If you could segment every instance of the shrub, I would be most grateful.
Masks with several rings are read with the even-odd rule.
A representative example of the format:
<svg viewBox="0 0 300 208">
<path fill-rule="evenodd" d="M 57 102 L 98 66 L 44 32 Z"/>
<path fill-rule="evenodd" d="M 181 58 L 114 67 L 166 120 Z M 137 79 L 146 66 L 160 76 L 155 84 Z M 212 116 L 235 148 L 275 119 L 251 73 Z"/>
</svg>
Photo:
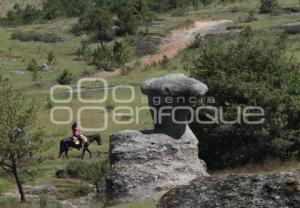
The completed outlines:
<svg viewBox="0 0 300 208">
<path fill-rule="evenodd" d="M 213 96 L 216 100 L 213 106 L 223 108 L 223 116 L 226 121 L 235 121 L 237 116 L 237 107 L 244 108 L 248 106 L 261 106 L 265 111 L 265 120 L 263 124 L 257 125 L 248 125 L 244 123 L 235 123 L 231 125 L 218 122 L 211 125 L 200 125 L 195 123 L 191 126 L 199 139 L 199 155 L 206 161 L 209 168 L 219 168 L 232 167 L 252 162 L 262 162 L 269 157 L 287 159 L 299 154 L 300 103 L 298 99 L 299 95 L 299 74 L 294 60 L 288 55 L 287 50 L 286 36 L 282 35 L 264 35 L 264 37 L 257 37 L 248 29 L 235 41 L 212 38 L 201 41 L 200 48 L 195 51 L 196 56 L 187 67 L 192 76 L 208 84 L 209 90 L 208 96 Z M 212 121 L 208 115 L 212 115 L 212 111 L 202 112 L 199 117 L 202 120 Z"/>
<path fill-rule="evenodd" d="M 39 70 L 39 67 L 36 60 L 35 59 L 31 59 L 31 60 L 28 65 L 26 69 L 27 71 L 34 72 Z"/>
<path fill-rule="evenodd" d="M 56 58 L 53 51 L 52 51 L 48 53 L 47 61 L 49 65 L 54 64 L 56 59 Z"/>
<path fill-rule="evenodd" d="M 134 34 L 137 32 L 137 28 L 139 24 L 140 19 L 135 9 L 133 4 L 129 1 L 120 1 L 122 2 L 118 5 L 117 6 L 116 11 L 118 18 L 118 19 L 116 22 L 116 24 L 119 28 L 119 33 L 120 35 L 125 34 Z"/>
<path fill-rule="evenodd" d="M 64 85 L 69 85 L 71 83 L 72 79 L 72 72 L 71 74 L 68 70 L 64 70 L 57 78 L 56 80 L 59 84 Z"/>
<path fill-rule="evenodd" d="M 170 63 L 170 59 L 165 55 L 164 55 L 162 60 L 159 61 L 160 66 L 165 69 L 167 69 L 169 67 Z"/>
<path fill-rule="evenodd" d="M 75 17 L 80 16 L 90 5 L 91 7 L 91 1 L 87 0 L 46 0 L 45 2 L 44 0 L 42 12 L 45 18 L 48 19 L 52 19 L 56 17 L 61 16 Z"/>
<path fill-rule="evenodd" d="M 72 177 L 79 178 L 81 173 L 83 172 L 86 167 L 85 168 L 85 163 L 82 161 L 71 161 L 67 166 L 66 171 L 67 169 L 67 174 Z"/>
<path fill-rule="evenodd" d="M 108 112 L 112 111 L 116 108 L 116 104 L 112 98 L 110 97 L 109 97 L 106 102 L 105 105 L 105 107 Z"/>
<path fill-rule="evenodd" d="M 53 33 L 48 33 L 30 32 L 15 32 L 11 34 L 11 39 L 15 39 L 26 42 L 35 41 L 41 42 L 52 43 L 63 42 L 64 40 L 64 39 Z"/>
<path fill-rule="evenodd" d="M 39 19 L 40 14 L 40 10 L 35 7 L 31 5 L 26 5 L 25 9 L 22 11 L 20 15 L 22 15 L 23 24 L 32 24 L 35 20 Z"/>
<path fill-rule="evenodd" d="M 40 75 L 38 70 L 34 70 L 33 72 L 32 70 L 32 81 L 37 82 L 39 82 L 41 79 L 42 78 L 41 75 Z"/>
<path fill-rule="evenodd" d="M 122 67 L 121 70 L 121 74 L 125 76 L 125 75 L 129 75 L 130 73 L 134 71 L 134 67 L 129 65 L 126 65 Z"/>
<path fill-rule="evenodd" d="M 100 192 L 100 184 L 103 183 L 104 183 L 105 175 L 109 169 L 109 163 L 107 159 L 105 160 L 89 163 L 87 163 L 85 169 L 84 167 L 84 171 L 80 173 L 80 177 L 83 179 L 90 181 L 95 185 L 97 193 L 99 194 Z"/>
<path fill-rule="evenodd" d="M 106 160 L 92 162 L 74 161 L 70 162 L 67 167 L 67 171 L 68 175 L 72 176 L 72 177 L 80 179 L 89 181 L 93 183 L 95 185 L 97 193 L 100 193 L 100 184 L 104 182 L 105 175 L 107 171 L 109 168 L 109 163 L 107 159 L 104 159 Z"/>
<path fill-rule="evenodd" d="M 88 42 L 84 41 L 83 40 L 80 44 L 80 47 L 77 49 L 76 54 L 76 55 L 81 57 L 87 55 L 90 51 L 90 50 Z"/>
<path fill-rule="evenodd" d="M 76 54 L 87 61 L 88 61 L 92 64 L 97 66 L 99 70 L 100 69 L 106 71 L 111 71 L 115 68 L 123 65 L 128 61 L 130 52 L 129 48 L 125 42 L 117 42 L 119 41 L 115 42 L 113 46 L 102 45 L 98 45 L 98 46 L 93 48 L 89 46 L 89 44 L 85 42 L 82 43 L 80 47 L 77 51 Z"/>
<path fill-rule="evenodd" d="M 53 102 L 51 98 L 52 97 L 48 97 L 46 103 L 46 108 L 47 110 L 51 110 L 54 106 Z"/>
<path fill-rule="evenodd" d="M 158 50 L 158 46 L 160 42 L 160 38 L 156 36 L 146 35 L 137 35 L 134 40 L 134 44 L 136 47 L 136 52 L 137 56 L 143 56 L 151 54 L 153 54 Z"/>
<path fill-rule="evenodd" d="M 94 8 L 93 6 L 93 8 L 86 10 L 80 17 L 77 24 L 73 29 L 73 32 L 78 33 L 80 33 L 80 31 L 93 32 L 95 33 L 94 39 L 99 40 L 102 42 L 111 40 L 112 39 L 111 34 L 111 32 L 113 24 L 113 17 L 109 11 L 105 9 L 101 8 Z"/>
<path fill-rule="evenodd" d="M 275 12 L 277 9 L 278 11 L 279 6 L 278 5 L 278 1 L 276 0 L 260 0 L 260 2 L 261 4 L 259 9 L 260 13 L 265 14 L 269 14 Z"/>
<path fill-rule="evenodd" d="M 199 34 L 197 34 L 194 39 L 189 46 L 190 50 L 191 49 L 199 48 L 201 43 L 202 43 L 202 41 L 203 37 Z"/>
<path fill-rule="evenodd" d="M 115 66 L 112 49 L 110 47 L 106 47 L 98 46 L 98 47 L 91 51 L 91 54 L 92 64 L 96 65 L 98 68 L 99 69 L 106 71 L 111 71 L 113 70 Z"/>
<path fill-rule="evenodd" d="M 252 22 L 257 20 L 257 18 L 255 16 L 255 12 L 256 11 L 252 10 L 247 14 L 249 15 L 245 18 L 245 22 Z"/>
<path fill-rule="evenodd" d="M 113 50 L 113 55 L 116 62 L 117 63 L 120 65 L 123 65 L 128 61 L 129 57 L 129 49 L 127 45 L 125 44 L 127 43 L 117 41 L 114 43 Z"/>
<path fill-rule="evenodd" d="M 60 12 L 58 7 L 56 6 L 58 5 L 50 4 L 52 5 L 45 3 L 44 4 L 42 12 L 43 19 L 50 20 L 54 19 L 60 16 Z"/>
</svg>

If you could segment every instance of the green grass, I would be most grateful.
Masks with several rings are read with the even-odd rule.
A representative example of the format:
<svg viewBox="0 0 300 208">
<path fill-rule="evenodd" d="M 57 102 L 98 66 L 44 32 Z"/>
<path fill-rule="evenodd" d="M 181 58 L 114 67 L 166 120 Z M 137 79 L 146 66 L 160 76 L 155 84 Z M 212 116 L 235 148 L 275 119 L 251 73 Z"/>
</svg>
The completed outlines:
<svg viewBox="0 0 300 208">
<path fill-rule="evenodd" d="M 65 179 L 62 179 L 58 180 L 52 181 L 52 184 L 56 185 L 56 186 L 58 190 L 59 191 L 55 192 L 55 195 L 58 200 L 64 200 L 68 199 L 77 198 L 84 196 L 86 196 L 90 193 L 92 192 L 92 188 L 85 183 L 81 182 L 76 181 L 78 180 Z"/>
<path fill-rule="evenodd" d="M 0 197 L 1 195 L 1 194 L 9 191 L 13 189 L 14 187 L 15 189 L 15 184 L 11 181 L 7 179 L 0 177 Z"/>
</svg>

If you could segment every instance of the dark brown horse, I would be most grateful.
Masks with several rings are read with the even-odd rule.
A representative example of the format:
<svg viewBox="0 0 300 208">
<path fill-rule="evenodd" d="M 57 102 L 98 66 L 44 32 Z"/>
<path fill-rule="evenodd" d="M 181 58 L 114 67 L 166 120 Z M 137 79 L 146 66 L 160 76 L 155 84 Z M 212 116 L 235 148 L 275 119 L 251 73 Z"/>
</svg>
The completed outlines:
<svg viewBox="0 0 300 208">
<path fill-rule="evenodd" d="M 68 160 L 68 152 L 70 147 L 72 148 L 79 149 L 80 147 L 80 145 L 76 145 L 73 141 L 72 137 L 67 138 L 63 139 L 60 142 L 59 158 L 61 158 L 62 154 L 65 153 L 65 156 Z M 89 145 L 95 141 L 100 145 L 102 144 L 102 139 L 100 134 L 94 134 L 96 135 L 92 135 L 86 136 L 88 140 L 88 143 L 86 143 L 83 145 L 83 149 L 81 158 L 83 159 L 84 157 L 85 151 L 89 152 L 90 158 L 92 158 L 92 154 L 88 147 L 89 147 Z"/>
</svg>

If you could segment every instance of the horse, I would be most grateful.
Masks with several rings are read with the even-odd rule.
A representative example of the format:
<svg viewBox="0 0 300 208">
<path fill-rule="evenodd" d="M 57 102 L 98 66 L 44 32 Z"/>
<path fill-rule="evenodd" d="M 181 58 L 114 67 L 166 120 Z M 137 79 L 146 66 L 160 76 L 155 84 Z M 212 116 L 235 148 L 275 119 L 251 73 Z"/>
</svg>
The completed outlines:
<svg viewBox="0 0 300 208">
<path fill-rule="evenodd" d="M 80 145 L 76 145 L 73 141 L 72 137 L 67 137 L 69 138 L 65 138 L 60 141 L 60 145 L 59 156 L 58 158 L 61 158 L 62 154 L 65 153 L 65 156 L 68 160 L 68 151 L 70 147 L 78 149 L 80 148 Z M 96 135 L 92 135 L 86 136 L 88 141 L 88 142 L 83 144 L 83 149 L 81 159 L 83 159 L 86 151 L 89 153 L 90 157 L 91 158 L 92 158 L 92 154 L 88 147 L 89 147 L 89 145 L 95 141 L 97 142 L 99 146 L 102 145 L 102 138 L 100 134 L 94 134 Z"/>
</svg>

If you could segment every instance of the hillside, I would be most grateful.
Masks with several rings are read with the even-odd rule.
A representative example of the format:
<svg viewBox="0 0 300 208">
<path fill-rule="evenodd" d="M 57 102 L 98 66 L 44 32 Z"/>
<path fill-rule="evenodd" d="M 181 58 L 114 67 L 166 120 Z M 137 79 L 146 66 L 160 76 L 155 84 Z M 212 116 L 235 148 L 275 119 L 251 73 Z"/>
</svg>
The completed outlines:
<svg viewBox="0 0 300 208">
<path fill-rule="evenodd" d="M 300 29 L 296 29 L 296 33 L 285 35 L 285 47 L 272 39 L 282 32 L 281 25 L 300 22 L 300 6 L 298 0 L 278 0 L 280 11 L 264 14 L 259 11 L 260 0 L 248 0 L 224 1 L 207 5 L 189 6 L 181 13 L 182 6 L 180 2 L 197 2 L 185 0 L 173 0 L 180 5 L 155 12 L 144 19 L 134 11 L 133 15 L 121 5 L 105 10 L 98 8 L 87 12 L 70 8 L 65 12 L 50 13 L 32 21 L 0 26 L 0 75 L 8 79 L 14 87 L 37 104 L 37 122 L 44 130 L 41 148 L 33 157 L 26 157 L 20 169 L 27 197 L 27 203 L 20 205 L 19 196 L 13 175 L 0 168 L 0 208 L 22 207 L 68 207 L 107 207 L 105 193 L 104 172 L 110 170 L 108 165 L 110 134 L 125 130 L 144 130 L 153 128 L 153 122 L 149 110 L 129 115 L 124 111 L 116 117 L 125 123 L 115 123 L 114 110 L 119 107 L 142 108 L 147 106 L 146 97 L 141 93 L 140 85 L 143 80 L 178 73 L 186 74 L 201 81 L 206 80 L 209 89 L 228 107 L 262 102 L 272 114 L 270 124 L 261 129 L 223 126 L 216 130 L 207 128 L 204 135 L 196 125 L 192 129 L 202 142 L 209 140 L 208 136 L 214 135 L 216 143 L 205 143 L 206 147 L 207 161 L 216 166 L 222 162 L 221 168 L 209 169 L 209 174 L 220 177 L 224 174 L 267 174 L 300 167 L 300 163 L 291 159 L 297 158 L 300 154 L 293 144 L 298 148 L 297 129 L 300 125 L 300 109 L 298 103 L 300 95 L 300 78 L 293 83 L 294 88 L 286 90 L 289 86 L 287 73 L 278 73 L 282 70 L 298 69 L 300 61 Z M 91 143 L 92 160 L 87 153 L 81 161 L 81 151 L 74 149 L 69 152 L 69 159 L 65 158 L 57 159 L 61 140 L 72 136 L 71 124 L 79 118 L 79 112 L 83 113 L 81 119 L 84 127 L 95 128 L 107 123 L 107 128 L 101 130 L 102 144 Z M 266 163 L 255 163 L 253 155 L 260 160 L 260 145 L 273 146 L 264 141 L 273 133 L 280 139 L 277 143 L 272 156 L 268 157 Z M 5 16 L 6 12 L 17 2 L 22 6 L 29 4 L 39 6 L 41 0 L 0 0 L 0 16 Z M 154 208 L 158 202 L 157 199 L 120 204 L 107 204 L 115 208 Z M 93 165 L 97 165 L 98 175 L 100 191 L 96 194 L 96 185 L 87 170 L 94 170 Z M 268 66 L 278 67 L 277 77 L 282 76 L 285 80 L 277 80 L 272 73 L 263 76 Z M 78 81 L 83 78 L 99 78 L 99 80 L 86 83 L 78 90 Z M 79 94 L 85 99 L 101 99 L 108 93 L 104 102 L 84 103 Z M 245 38 L 245 43 L 239 37 L 248 27 L 252 28 L 250 37 Z M 246 141 L 233 143 L 232 134 L 242 137 L 248 135 Z M 119 100 L 127 100 L 134 94 L 133 101 L 126 103 L 118 102 L 113 96 L 114 92 Z M 51 96 L 51 88 L 62 83 L 61 88 L 55 89 L 54 100 Z M 87 130 L 82 133 L 86 135 L 99 133 L 99 130 Z M 272 87 L 284 81 L 283 85 L 272 92 Z M 103 34 L 99 30 L 99 25 L 107 29 Z M 284 9 L 293 7 L 296 12 L 289 12 Z M 297 65 L 289 67 L 289 58 L 292 54 L 291 63 Z M 236 42 L 244 46 L 245 52 L 241 50 Z M 101 83 L 102 78 L 107 81 L 108 87 Z M 277 155 L 286 156 L 282 162 Z M 278 130 L 287 130 L 282 136 Z M 237 160 L 228 160 L 232 154 Z M 257 47 L 251 47 L 250 43 L 255 43 Z M 263 39 L 270 36 L 270 42 Z M 230 60 L 233 64 L 228 63 L 223 60 Z M 166 0 L 156 2 L 174 2 Z M 262 65 L 253 67 L 253 63 Z M 134 30 L 127 31 L 127 26 Z M 134 21 L 132 17 L 141 19 Z M 78 19 L 83 18 L 80 25 Z M 147 22 L 148 17 L 152 23 Z"/>
</svg>

